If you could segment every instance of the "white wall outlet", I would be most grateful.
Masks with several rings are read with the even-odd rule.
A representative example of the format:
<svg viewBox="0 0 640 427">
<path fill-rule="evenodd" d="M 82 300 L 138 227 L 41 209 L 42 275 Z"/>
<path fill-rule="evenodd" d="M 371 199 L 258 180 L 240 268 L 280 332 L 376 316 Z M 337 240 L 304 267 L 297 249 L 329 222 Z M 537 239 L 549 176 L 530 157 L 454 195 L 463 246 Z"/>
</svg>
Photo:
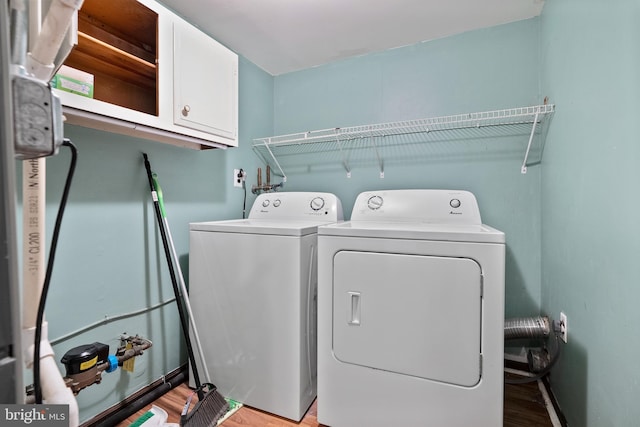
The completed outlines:
<svg viewBox="0 0 640 427">
<path fill-rule="evenodd" d="M 233 172 L 233 186 L 236 187 L 242 188 L 245 180 L 246 175 L 243 169 L 234 169 Z"/>
<path fill-rule="evenodd" d="M 566 314 L 565 315 L 562 311 L 560 314 L 560 336 L 562 340 L 566 343 L 567 343 L 568 335 L 568 322 Z"/>
</svg>

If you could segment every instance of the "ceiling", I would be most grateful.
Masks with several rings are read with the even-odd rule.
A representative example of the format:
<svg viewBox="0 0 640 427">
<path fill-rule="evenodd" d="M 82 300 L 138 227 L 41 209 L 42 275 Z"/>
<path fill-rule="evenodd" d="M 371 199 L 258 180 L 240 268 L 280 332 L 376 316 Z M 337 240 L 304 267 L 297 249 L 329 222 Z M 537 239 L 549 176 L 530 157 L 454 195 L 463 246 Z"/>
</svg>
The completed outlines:
<svg viewBox="0 0 640 427">
<path fill-rule="evenodd" d="M 276 75 L 312 67 L 345 58 L 436 39 L 472 30 L 530 18 L 540 14 L 545 0 L 254 0 L 159 0 L 164 4 L 228 47 L 271 74 Z"/>
</svg>

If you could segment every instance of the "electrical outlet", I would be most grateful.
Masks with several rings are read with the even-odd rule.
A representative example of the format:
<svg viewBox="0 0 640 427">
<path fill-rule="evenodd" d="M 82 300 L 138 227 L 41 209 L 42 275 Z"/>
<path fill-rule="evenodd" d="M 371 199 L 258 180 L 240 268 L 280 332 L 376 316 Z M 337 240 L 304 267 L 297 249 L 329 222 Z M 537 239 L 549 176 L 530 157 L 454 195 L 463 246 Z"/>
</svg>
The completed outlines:
<svg viewBox="0 0 640 427">
<path fill-rule="evenodd" d="M 560 336 L 562 340 L 566 343 L 567 343 L 568 335 L 568 322 L 566 314 L 565 315 L 562 311 L 560 314 Z"/>
<path fill-rule="evenodd" d="M 233 183 L 234 187 L 237 187 L 242 188 L 245 180 L 245 173 L 243 169 L 234 169 L 233 172 Z"/>
</svg>

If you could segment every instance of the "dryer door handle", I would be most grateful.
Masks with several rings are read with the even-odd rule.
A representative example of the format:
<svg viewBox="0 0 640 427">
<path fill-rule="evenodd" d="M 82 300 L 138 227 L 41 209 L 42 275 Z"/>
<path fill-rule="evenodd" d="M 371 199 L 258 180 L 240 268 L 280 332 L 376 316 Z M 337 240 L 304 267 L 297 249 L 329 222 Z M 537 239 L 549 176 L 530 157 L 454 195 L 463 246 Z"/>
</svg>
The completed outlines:
<svg viewBox="0 0 640 427">
<path fill-rule="evenodd" d="M 361 296 L 360 292 L 349 291 L 347 294 L 348 296 L 348 317 L 347 321 L 349 325 L 360 326 L 361 322 Z"/>
</svg>

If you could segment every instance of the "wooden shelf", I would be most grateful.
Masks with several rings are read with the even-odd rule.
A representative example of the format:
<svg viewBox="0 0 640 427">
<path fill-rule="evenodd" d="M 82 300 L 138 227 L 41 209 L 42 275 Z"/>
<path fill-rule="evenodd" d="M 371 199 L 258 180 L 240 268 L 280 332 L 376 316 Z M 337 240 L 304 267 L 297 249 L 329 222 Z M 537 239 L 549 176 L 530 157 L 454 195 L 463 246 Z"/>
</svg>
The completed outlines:
<svg viewBox="0 0 640 427">
<path fill-rule="evenodd" d="M 149 114 L 158 115 L 157 89 L 158 85 L 157 54 L 157 33 L 158 17 L 156 13 L 136 1 L 126 0 L 110 0 L 107 8 L 102 0 L 85 0 L 79 13 L 78 32 L 78 45 L 74 48 L 64 64 L 94 75 L 94 98 L 106 102 Z"/>
<path fill-rule="evenodd" d="M 165 7 L 156 0 L 85 0 L 78 14 L 78 24 L 75 33 L 77 43 L 65 62 L 67 66 L 93 75 L 93 97 L 89 98 L 57 88 L 56 92 L 62 101 L 66 123 L 195 149 L 222 148 L 238 145 L 237 132 L 238 56 Z M 182 121 L 182 110 L 186 104 L 190 109 L 189 118 Z M 175 40 L 187 40 L 180 49 L 175 49 Z M 192 32 L 200 32 L 202 37 L 193 42 Z M 178 98 L 178 94 L 187 94 L 186 99 Z"/>
<path fill-rule="evenodd" d="M 79 14 L 79 28 L 83 31 L 95 36 L 85 30 L 83 22 L 94 28 L 103 30 L 112 37 L 116 37 L 127 42 L 128 44 L 137 46 L 155 54 L 157 45 L 157 13 L 135 0 L 85 0 Z"/>
<path fill-rule="evenodd" d="M 148 37 L 138 37 L 138 34 L 133 35 L 125 33 L 122 31 L 97 19 L 94 15 L 90 15 L 85 12 L 83 8 L 80 12 L 78 18 L 78 31 L 94 38 L 105 42 L 109 45 L 142 59 L 150 63 L 155 63 L 156 59 L 156 45 L 155 40 Z M 156 30 L 152 24 L 156 20 L 152 15 L 143 19 L 151 20 L 151 24 L 142 22 L 141 32 L 148 31 L 153 34 Z M 128 25 L 136 25 L 134 21 Z M 140 28 L 140 23 L 138 23 L 136 28 Z"/>
<path fill-rule="evenodd" d="M 113 70 L 114 76 L 126 80 L 132 80 L 131 83 L 142 84 L 149 87 L 155 87 L 156 72 L 157 72 L 155 63 L 151 63 L 120 49 L 79 31 L 78 34 L 78 44 L 76 51 L 85 55 L 92 56 L 95 60 L 103 62 Z"/>
</svg>

